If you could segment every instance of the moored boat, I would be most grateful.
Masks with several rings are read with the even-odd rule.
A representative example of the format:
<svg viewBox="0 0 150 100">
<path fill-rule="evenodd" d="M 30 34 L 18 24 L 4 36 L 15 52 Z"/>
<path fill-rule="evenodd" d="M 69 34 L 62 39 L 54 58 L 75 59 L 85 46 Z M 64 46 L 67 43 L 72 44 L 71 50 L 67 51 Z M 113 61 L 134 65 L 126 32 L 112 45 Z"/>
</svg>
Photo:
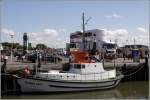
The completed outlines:
<svg viewBox="0 0 150 100">
<path fill-rule="evenodd" d="M 76 52 L 72 52 L 72 56 L 74 56 L 74 60 L 64 66 L 64 67 L 68 67 L 68 69 L 67 71 L 61 70 L 63 71 L 55 70 L 51 70 L 47 72 L 39 72 L 32 76 L 26 77 L 18 77 L 18 83 L 20 84 L 22 93 L 23 92 L 57 92 L 66 91 L 81 91 L 90 90 L 105 89 L 112 88 L 118 85 L 123 76 L 122 74 L 117 74 L 115 69 L 111 70 L 108 71 L 104 70 L 102 61 L 99 61 L 99 60 L 95 58 L 91 58 L 89 54 L 85 52 L 77 51 Z"/>
<path fill-rule="evenodd" d="M 35 75 L 23 77 L 18 77 L 18 83 L 20 84 L 22 93 L 23 92 L 59 92 L 78 91 L 83 91 L 90 90 L 105 89 L 112 88 L 118 85 L 123 76 L 121 73 L 117 73 L 115 68 L 111 70 L 104 70 L 103 61 L 104 60 L 97 59 L 96 55 L 96 49 L 95 51 L 96 45 L 95 41 L 93 44 L 93 49 L 90 51 L 85 50 L 86 45 L 85 44 L 84 31 L 85 33 L 84 27 L 85 23 L 84 22 L 84 12 L 83 14 L 83 33 L 81 39 L 82 37 L 83 50 L 81 50 L 78 48 L 68 48 L 70 49 L 69 53 L 70 55 L 69 57 L 70 59 L 68 64 L 65 64 L 63 69 L 66 69 L 61 71 L 57 70 L 50 70 L 47 72 L 37 72 L 37 69 Z M 24 73 L 29 74 L 29 72 L 27 69 Z"/>
</svg>

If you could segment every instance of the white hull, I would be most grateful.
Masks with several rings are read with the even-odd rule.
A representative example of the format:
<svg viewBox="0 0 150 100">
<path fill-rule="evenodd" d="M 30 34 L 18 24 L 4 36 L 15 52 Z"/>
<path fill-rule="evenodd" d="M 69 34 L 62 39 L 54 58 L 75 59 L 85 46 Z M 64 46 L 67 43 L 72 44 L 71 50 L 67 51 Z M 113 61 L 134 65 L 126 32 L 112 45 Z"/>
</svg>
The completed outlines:
<svg viewBox="0 0 150 100">
<path fill-rule="evenodd" d="M 76 91 L 81 91 L 92 90 L 103 89 L 112 88 L 116 86 L 117 86 L 120 81 L 122 77 L 122 76 L 114 78 L 113 79 L 95 81 L 88 82 L 86 81 L 80 81 L 76 82 L 70 81 L 63 81 L 49 80 L 45 80 L 29 78 L 18 78 L 18 82 L 21 87 L 21 91 L 24 92 L 59 92 Z"/>
</svg>

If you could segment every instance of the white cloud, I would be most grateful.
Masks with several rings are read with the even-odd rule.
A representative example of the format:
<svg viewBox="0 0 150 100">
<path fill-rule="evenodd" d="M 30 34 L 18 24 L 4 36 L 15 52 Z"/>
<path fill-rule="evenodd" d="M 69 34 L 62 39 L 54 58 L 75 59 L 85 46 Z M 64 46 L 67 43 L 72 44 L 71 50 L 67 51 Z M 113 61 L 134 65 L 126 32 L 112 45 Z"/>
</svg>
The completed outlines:
<svg viewBox="0 0 150 100">
<path fill-rule="evenodd" d="M 58 29 L 58 32 L 65 32 L 66 30 L 62 28 L 63 29 Z"/>
<path fill-rule="evenodd" d="M 0 37 L 2 42 L 9 42 L 16 41 L 15 35 L 15 31 L 11 29 L 5 28 L 1 28 L 1 37 Z M 14 35 L 13 40 L 12 40 L 10 35 Z"/>
<path fill-rule="evenodd" d="M 47 35 L 52 37 L 56 37 L 58 35 L 58 31 L 54 29 L 44 29 L 44 33 L 42 34 Z"/>
<path fill-rule="evenodd" d="M 140 44 L 149 45 L 149 35 L 148 34 L 146 35 L 139 35 L 135 37 L 136 41 L 136 44 Z"/>
<path fill-rule="evenodd" d="M 110 41 L 111 39 L 112 42 L 116 42 L 114 41 L 117 40 L 117 44 L 120 46 L 132 44 L 134 44 L 134 38 L 136 40 L 136 44 L 149 45 L 149 35 L 147 34 L 144 35 L 138 34 L 135 35 L 134 33 L 130 34 L 128 34 L 132 32 L 130 32 L 126 29 L 119 29 L 111 30 L 105 29 L 105 39 L 106 41 Z"/>
<path fill-rule="evenodd" d="M 15 32 L 12 30 L 6 28 L 2 28 L 1 32 L 2 30 L 2 34 L 13 35 L 15 35 Z"/>
<path fill-rule="evenodd" d="M 105 18 L 121 18 L 122 16 L 118 14 L 115 13 L 111 15 L 106 15 Z"/>
<path fill-rule="evenodd" d="M 111 30 L 105 29 L 105 37 L 106 41 L 110 41 L 121 40 L 126 40 L 128 36 L 128 32 L 129 33 L 126 29 L 119 29 Z"/>
<path fill-rule="evenodd" d="M 139 32 L 146 33 L 147 32 L 145 28 L 141 27 L 137 27 L 139 28 L 135 29 Z"/>
<path fill-rule="evenodd" d="M 66 42 L 61 36 L 60 32 L 63 32 L 64 30 L 65 29 L 61 29 L 55 30 L 57 29 L 51 29 L 47 28 L 45 29 L 41 32 L 30 32 L 29 35 L 29 42 L 30 42 L 35 45 L 38 43 L 43 43 L 50 47 L 56 48 L 65 47 L 66 43 Z"/>
</svg>

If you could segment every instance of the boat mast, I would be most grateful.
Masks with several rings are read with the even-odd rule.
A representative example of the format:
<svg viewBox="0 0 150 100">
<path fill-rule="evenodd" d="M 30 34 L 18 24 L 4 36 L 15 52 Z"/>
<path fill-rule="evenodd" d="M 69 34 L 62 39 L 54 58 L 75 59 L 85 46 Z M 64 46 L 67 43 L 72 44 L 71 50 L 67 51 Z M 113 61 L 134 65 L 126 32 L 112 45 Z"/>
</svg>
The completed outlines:
<svg viewBox="0 0 150 100">
<path fill-rule="evenodd" d="M 85 49 L 85 38 L 84 37 L 85 29 L 84 16 L 84 11 L 82 14 L 82 27 L 83 31 L 82 36 L 83 48 L 83 52 Z"/>
<path fill-rule="evenodd" d="M 85 41 L 86 43 L 85 38 L 85 24 L 86 26 L 88 22 L 91 18 L 90 16 L 85 22 L 84 13 L 83 11 L 82 16 L 82 29 L 83 31 L 82 36 L 83 48 L 83 52 L 85 49 Z"/>
</svg>

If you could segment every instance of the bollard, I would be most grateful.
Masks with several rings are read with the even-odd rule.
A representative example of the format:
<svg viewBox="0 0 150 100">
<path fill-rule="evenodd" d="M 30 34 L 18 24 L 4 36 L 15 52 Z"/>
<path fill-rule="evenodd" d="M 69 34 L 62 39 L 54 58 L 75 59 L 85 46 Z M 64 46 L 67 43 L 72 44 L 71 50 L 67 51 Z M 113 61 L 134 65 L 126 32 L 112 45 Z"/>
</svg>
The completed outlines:
<svg viewBox="0 0 150 100">
<path fill-rule="evenodd" d="M 17 91 L 16 90 L 16 80 L 14 76 L 12 76 L 13 78 L 13 92 Z"/>
<path fill-rule="evenodd" d="M 6 66 L 8 57 L 6 55 L 4 58 L 4 66 L 3 64 L 4 70 L 3 68 L 5 77 L 4 80 L 4 91 L 7 92 L 7 83 L 6 70 Z"/>
<path fill-rule="evenodd" d="M 122 68 L 122 74 L 124 71 L 125 73 L 127 69 L 126 68 L 126 64 L 124 64 Z"/>
<path fill-rule="evenodd" d="M 148 58 L 147 54 L 145 58 L 144 73 L 146 74 L 144 74 L 145 76 L 144 75 L 145 78 L 143 79 L 148 80 L 149 78 L 149 71 L 148 73 L 149 69 Z"/>
</svg>

